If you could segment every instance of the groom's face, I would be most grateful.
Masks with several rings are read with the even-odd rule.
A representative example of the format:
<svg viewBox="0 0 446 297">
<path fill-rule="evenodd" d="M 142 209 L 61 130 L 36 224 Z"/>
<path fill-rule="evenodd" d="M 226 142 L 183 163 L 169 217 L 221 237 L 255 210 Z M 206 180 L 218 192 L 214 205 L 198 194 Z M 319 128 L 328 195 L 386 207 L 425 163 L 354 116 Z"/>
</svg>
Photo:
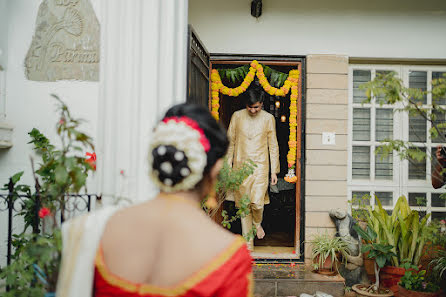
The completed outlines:
<svg viewBox="0 0 446 297">
<path fill-rule="evenodd" d="M 251 105 L 247 105 L 246 108 L 250 116 L 256 116 L 262 109 L 263 103 L 259 102 L 257 102 Z"/>
</svg>

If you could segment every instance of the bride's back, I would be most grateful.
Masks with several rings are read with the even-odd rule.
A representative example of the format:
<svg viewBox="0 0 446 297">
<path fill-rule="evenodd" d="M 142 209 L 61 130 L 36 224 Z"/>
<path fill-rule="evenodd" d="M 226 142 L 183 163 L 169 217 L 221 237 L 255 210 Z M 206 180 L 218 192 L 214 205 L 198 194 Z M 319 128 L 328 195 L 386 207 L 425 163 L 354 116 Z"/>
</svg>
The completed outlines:
<svg viewBox="0 0 446 297">
<path fill-rule="evenodd" d="M 184 198 L 174 197 L 158 198 L 152 201 L 125 209 L 117 213 L 108 221 L 101 243 L 105 264 L 109 272 L 126 280 L 137 283 L 166 287 L 177 285 L 210 263 L 235 240 L 235 236 L 222 228 L 208 218 L 206 214 L 195 204 Z"/>
</svg>

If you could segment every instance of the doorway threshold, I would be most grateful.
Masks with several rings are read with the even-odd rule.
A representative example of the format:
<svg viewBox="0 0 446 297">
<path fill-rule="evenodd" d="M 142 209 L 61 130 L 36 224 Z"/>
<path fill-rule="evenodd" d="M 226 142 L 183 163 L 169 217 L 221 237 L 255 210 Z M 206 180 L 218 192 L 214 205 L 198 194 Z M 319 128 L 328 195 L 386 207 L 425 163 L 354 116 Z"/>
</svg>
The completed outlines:
<svg viewBox="0 0 446 297">
<path fill-rule="evenodd" d="M 289 259 L 294 261 L 300 258 L 299 254 L 294 253 L 294 247 L 290 247 L 270 246 L 255 246 L 253 252 L 252 250 L 251 254 L 254 259 Z"/>
</svg>

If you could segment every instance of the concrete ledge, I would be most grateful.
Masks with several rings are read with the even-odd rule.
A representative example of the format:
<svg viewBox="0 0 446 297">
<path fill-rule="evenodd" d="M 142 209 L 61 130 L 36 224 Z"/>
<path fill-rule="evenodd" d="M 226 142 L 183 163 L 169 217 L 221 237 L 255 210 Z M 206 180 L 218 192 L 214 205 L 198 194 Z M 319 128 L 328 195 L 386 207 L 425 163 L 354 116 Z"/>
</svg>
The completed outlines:
<svg viewBox="0 0 446 297">
<path fill-rule="evenodd" d="M 0 149 L 3 148 L 9 148 L 13 146 L 12 140 L 13 126 L 3 122 L 4 123 L 0 123 Z"/>
</svg>

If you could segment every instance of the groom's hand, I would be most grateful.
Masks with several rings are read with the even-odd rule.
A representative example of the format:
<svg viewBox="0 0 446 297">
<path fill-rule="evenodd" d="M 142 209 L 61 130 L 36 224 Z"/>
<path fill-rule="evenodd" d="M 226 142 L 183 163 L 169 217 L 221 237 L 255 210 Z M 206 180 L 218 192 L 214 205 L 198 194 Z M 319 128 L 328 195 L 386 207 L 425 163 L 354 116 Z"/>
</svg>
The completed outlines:
<svg viewBox="0 0 446 297">
<path fill-rule="evenodd" d="M 277 177 L 277 175 L 273 173 L 271 175 L 271 185 L 276 185 L 278 180 Z"/>
</svg>

